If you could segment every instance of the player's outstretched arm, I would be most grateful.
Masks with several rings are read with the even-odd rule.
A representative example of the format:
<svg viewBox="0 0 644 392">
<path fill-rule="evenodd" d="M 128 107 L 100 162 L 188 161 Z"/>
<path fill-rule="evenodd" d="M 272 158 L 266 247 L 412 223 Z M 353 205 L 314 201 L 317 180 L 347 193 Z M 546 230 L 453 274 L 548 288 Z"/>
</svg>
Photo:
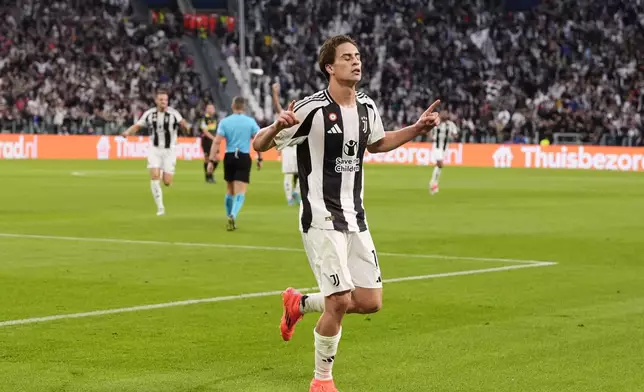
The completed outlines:
<svg viewBox="0 0 644 392">
<path fill-rule="evenodd" d="M 291 101 L 287 110 L 281 112 L 277 120 L 271 125 L 260 130 L 253 141 L 253 149 L 260 153 L 268 150 L 275 146 L 274 138 L 283 130 L 290 128 L 299 123 L 299 121 L 294 112 L 295 101 Z"/>
<path fill-rule="evenodd" d="M 188 136 L 190 136 L 191 130 L 191 125 L 184 119 L 182 119 L 180 123 L 180 127 L 185 131 L 185 135 Z"/>
<path fill-rule="evenodd" d="M 278 115 L 283 112 L 283 108 L 280 103 L 279 97 L 280 91 L 280 84 L 275 82 L 272 86 L 272 99 L 275 111 Z"/>
<path fill-rule="evenodd" d="M 133 135 L 131 134 L 136 134 L 141 127 L 141 126 L 137 124 L 134 124 L 121 134 L 123 135 L 121 136 L 127 137 Z"/>
<path fill-rule="evenodd" d="M 399 130 L 385 133 L 385 136 L 376 142 L 368 146 L 368 151 L 371 153 L 377 153 L 391 151 L 412 140 L 419 135 L 429 132 L 431 129 L 440 124 L 440 120 L 439 113 L 434 112 L 435 108 L 440 104 L 440 100 L 436 100 L 421 116 L 417 122 L 412 125 Z"/>
</svg>

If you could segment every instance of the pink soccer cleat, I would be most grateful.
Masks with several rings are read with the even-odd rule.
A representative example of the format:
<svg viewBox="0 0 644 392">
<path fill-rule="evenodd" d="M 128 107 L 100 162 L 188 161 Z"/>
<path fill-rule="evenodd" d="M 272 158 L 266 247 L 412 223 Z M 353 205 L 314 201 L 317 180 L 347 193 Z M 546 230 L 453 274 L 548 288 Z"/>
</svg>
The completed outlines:
<svg viewBox="0 0 644 392">
<path fill-rule="evenodd" d="M 296 324 L 303 318 L 303 314 L 300 310 L 300 303 L 302 298 L 302 294 L 293 288 L 289 287 L 282 294 L 284 310 L 280 325 L 281 334 L 284 341 L 288 341 L 292 338 Z"/>
<path fill-rule="evenodd" d="M 337 388 L 335 386 L 333 380 L 323 380 L 313 379 L 311 382 L 309 392 L 339 392 Z"/>
</svg>

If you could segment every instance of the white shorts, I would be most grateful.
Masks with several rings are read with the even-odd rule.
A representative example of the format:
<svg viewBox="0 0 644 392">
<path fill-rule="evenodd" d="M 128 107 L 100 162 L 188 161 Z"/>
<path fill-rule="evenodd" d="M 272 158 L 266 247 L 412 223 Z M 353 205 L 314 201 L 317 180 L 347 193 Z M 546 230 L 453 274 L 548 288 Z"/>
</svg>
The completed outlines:
<svg viewBox="0 0 644 392">
<path fill-rule="evenodd" d="M 445 156 L 445 151 L 439 148 L 433 148 L 432 151 L 432 159 L 434 162 L 439 161 L 443 161 Z"/>
<path fill-rule="evenodd" d="M 154 147 L 150 147 L 148 153 L 148 162 L 147 169 L 161 169 L 165 173 L 170 174 L 174 174 L 175 170 L 176 162 L 176 152 L 174 148 L 165 149 L 165 148 Z"/>
<path fill-rule="evenodd" d="M 282 172 L 286 174 L 297 174 L 298 172 L 297 158 L 296 147 L 285 147 L 281 152 Z"/>
<path fill-rule="evenodd" d="M 314 228 L 310 228 L 307 233 L 302 233 L 303 242 L 306 253 L 322 294 L 326 296 L 343 291 L 353 291 L 355 287 L 368 288 L 382 288 L 382 282 L 380 270 L 374 245 L 369 231 L 359 232 L 343 232 L 332 230 L 325 230 Z"/>
</svg>

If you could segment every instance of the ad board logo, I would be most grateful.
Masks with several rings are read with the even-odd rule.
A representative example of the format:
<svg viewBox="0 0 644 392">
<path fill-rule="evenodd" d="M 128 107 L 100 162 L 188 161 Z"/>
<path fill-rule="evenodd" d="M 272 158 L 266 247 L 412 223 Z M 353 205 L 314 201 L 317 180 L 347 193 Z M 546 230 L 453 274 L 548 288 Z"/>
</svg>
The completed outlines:
<svg viewBox="0 0 644 392">
<path fill-rule="evenodd" d="M 512 168 L 512 161 L 514 157 L 511 148 L 508 146 L 501 146 L 493 153 L 494 168 Z"/>
<path fill-rule="evenodd" d="M 97 157 L 98 160 L 108 160 L 110 156 L 110 151 L 111 147 L 110 138 L 107 136 L 101 136 L 98 141 L 96 145 Z"/>
</svg>

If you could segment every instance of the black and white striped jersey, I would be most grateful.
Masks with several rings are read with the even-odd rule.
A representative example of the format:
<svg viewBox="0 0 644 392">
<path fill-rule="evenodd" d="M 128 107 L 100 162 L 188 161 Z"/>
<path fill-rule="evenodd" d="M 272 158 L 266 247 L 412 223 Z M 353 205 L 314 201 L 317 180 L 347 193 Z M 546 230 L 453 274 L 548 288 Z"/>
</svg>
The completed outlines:
<svg viewBox="0 0 644 392">
<path fill-rule="evenodd" d="M 300 183 L 302 201 L 300 209 L 300 230 L 306 233 L 310 227 L 349 232 L 361 232 L 368 229 L 363 203 L 364 190 L 363 157 L 367 147 L 385 137 L 382 120 L 374 102 L 363 93 L 356 93 L 357 102 L 355 107 L 341 107 L 331 97 L 328 90 L 323 90 L 296 103 L 294 110 L 300 124 L 280 132 L 274 140 L 279 150 L 288 146 L 297 145 L 298 176 Z"/>
<path fill-rule="evenodd" d="M 436 149 L 446 150 L 450 137 L 454 137 L 458 134 L 458 130 L 454 122 L 448 120 L 443 122 L 436 127 L 431 130 L 431 135 L 433 142 L 433 148 Z"/>
<path fill-rule="evenodd" d="M 142 127 L 147 127 L 150 134 L 152 146 L 164 148 L 170 148 L 175 146 L 178 134 L 179 125 L 183 119 L 180 113 L 172 107 L 168 107 L 162 112 L 155 107 L 150 109 L 143 113 L 136 123 L 138 125 Z"/>
</svg>

